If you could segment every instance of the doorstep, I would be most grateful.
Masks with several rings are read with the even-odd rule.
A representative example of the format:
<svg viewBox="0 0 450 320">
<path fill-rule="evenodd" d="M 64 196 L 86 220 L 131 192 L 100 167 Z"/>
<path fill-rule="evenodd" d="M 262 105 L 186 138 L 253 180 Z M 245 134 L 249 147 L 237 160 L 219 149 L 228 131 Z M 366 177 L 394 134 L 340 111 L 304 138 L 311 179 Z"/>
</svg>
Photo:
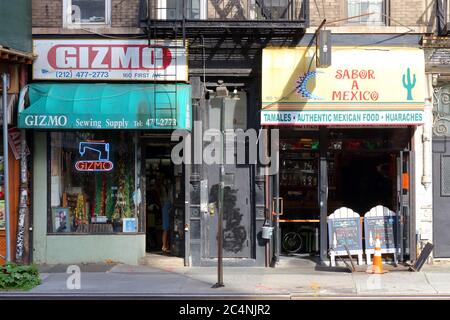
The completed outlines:
<svg viewBox="0 0 450 320">
<path fill-rule="evenodd" d="M 139 266 L 144 266 L 162 269 L 169 268 L 184 268 L 184 258 L 169 255 L 161 253 L 147 253 L 144 257 L 139 260 Z"/>
</svg>

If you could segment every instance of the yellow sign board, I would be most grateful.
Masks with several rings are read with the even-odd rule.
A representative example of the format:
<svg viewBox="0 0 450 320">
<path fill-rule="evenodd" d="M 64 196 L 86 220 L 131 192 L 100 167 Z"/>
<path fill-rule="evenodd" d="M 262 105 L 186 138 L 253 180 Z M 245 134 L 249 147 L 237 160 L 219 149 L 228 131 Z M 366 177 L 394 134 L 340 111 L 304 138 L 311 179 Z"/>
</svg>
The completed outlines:
<svg viewBox="0 0 450 320">
<path fill-rule="evenodd" d="M 263 51 L 262 101 L 261 124 L 266 125 L 392 125 L 420 124 L 424 122 L 423 110 L 424 106 L 425 75 L 424 56 L 423 50 L 414 48 L 390 47 L 334 47 L 332 51 L 332 65 L 326 68 L 316 68 L 315 46 L 308 48 L 304 47 L 288 48 L 268 48 Z"/>
</svg>

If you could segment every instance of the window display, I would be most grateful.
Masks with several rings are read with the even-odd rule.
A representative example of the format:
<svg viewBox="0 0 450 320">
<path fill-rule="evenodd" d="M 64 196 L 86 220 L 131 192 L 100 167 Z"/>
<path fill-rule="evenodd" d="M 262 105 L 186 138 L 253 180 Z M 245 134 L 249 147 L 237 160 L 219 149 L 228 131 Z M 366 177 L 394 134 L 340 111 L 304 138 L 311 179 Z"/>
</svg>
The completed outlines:
<svg viewBox="0 0 450 320">
<path fill-rule="evenodd" d="M 50 137 L 51 154 L 49 163 L 51 210 L 53 214 L 50 232 L 102 233 L 121 232 L 125 229 L 130 233 L 130 228 L 123 228 L 123 223 L 137 225 L 139 203 L 133 203 L 136 199 L 135 172 L 135 151 L 136 146 L 134 133 L 121 132 L 51 132 Z M 55 222 L 55 212 L 61 213 L 68 211 L 68 228 L 61 228 L 61 224 Z"/>
</svg>

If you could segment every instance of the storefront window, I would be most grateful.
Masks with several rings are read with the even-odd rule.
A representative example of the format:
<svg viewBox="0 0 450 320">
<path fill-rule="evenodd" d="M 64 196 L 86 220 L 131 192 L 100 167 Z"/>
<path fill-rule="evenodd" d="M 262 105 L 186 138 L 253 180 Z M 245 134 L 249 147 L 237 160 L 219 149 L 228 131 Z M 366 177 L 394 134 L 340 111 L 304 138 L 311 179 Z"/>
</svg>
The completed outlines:
<svg viewBox="0 0 450 320">
<path fill-rule="evenodd" d="M 138 216 L 140 201 L 140 193 L 135 184 L 135 166 L 136 142 L 134 133 L 122 132 L 51 132 L 50 137 L 50 158 L 49 162 L 50 188 L 49 232 L 54 233 L 64 233 L 68 232 L 87 233 L 138 232 Z"/>
</svg>

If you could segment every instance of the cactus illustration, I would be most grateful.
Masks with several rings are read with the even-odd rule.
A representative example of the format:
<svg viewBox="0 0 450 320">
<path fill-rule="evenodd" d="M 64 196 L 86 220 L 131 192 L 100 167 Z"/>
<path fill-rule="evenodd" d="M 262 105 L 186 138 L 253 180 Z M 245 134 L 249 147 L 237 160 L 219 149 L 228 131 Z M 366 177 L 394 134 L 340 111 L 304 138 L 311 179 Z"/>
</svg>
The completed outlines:
<svg viewBox="0 0 450 320">
<path fill-rule="evenodd" d="M 410 68 L 407 68 L 407 75 L 403 74 L 403 85 L 404 87 L 407 91 L 407 100 L 413 100 L 412 94 L 412 90 L 415 86 L 416 82 L 416 77 L 414 73 L 412 83 L 411 80 Z"/>
</svg>

